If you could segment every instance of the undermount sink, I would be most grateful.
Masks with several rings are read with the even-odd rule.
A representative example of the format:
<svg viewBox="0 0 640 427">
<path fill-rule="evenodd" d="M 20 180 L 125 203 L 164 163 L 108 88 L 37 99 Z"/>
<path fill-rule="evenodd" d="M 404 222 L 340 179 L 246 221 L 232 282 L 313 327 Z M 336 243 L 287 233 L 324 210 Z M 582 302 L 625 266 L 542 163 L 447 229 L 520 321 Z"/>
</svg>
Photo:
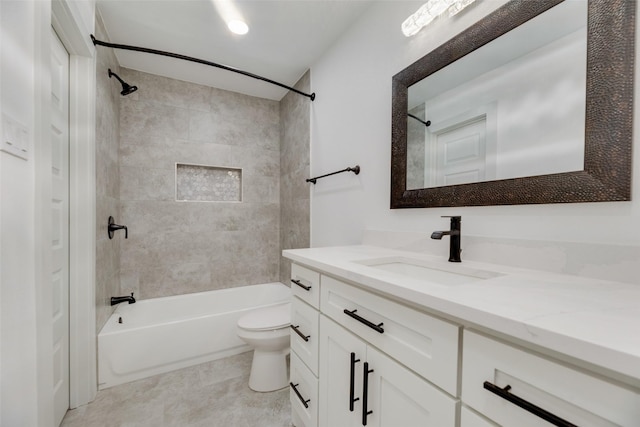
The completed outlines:
<svg viewBox="0 0 640 427">
<path fill-rule="evenodd" d="M 454 264 L 448 265 L 402 257 L 387 257 L 378 259 L 358 261 L 359 264 L 385 271 L 402 275 L 414 279 L 423 280 L 443 285 L 460 285 L 502 276 L 502 273 L 465 267 L 459 264 Z"/>
</svg>

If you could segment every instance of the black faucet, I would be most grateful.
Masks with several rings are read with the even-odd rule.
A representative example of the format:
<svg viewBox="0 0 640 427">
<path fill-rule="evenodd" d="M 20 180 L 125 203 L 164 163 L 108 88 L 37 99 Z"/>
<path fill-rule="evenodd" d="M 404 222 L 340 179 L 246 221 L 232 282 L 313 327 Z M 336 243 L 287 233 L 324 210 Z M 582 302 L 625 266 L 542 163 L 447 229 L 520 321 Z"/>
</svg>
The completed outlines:
<svg viewBox="0 0 640 427">
<path fill-rule="evenodd" d="M 111 304 L 112 306 L 123 302 L 128 301 L 129 304 L 135 303 L 136 301 L 134 297 L 134 293 L 132 291 L 131 296 L 127 296 L 111 297 Z"/>
<path fill-rule="evenodd" d="M 441 240 L 443 236 L 448 235 L 450 236 L 450 247 L 449 262 L 461 262 L 460 253 L 461 255 L 461 216 L 443 216 L 443 218 L 450 218 L 450 231 L 434 231 L 431 236 L 432 240 L 433 239 Z"/>
</svg>

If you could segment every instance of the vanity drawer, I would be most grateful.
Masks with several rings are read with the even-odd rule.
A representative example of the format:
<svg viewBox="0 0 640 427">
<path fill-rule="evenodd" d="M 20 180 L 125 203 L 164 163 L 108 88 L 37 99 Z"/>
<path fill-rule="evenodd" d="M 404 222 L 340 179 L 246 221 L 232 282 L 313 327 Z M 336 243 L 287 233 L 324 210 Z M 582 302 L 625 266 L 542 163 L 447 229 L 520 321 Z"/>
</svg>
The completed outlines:
<svg viewBox="0 0 640 427">
<path fill-rule="evenodd" d="M 306 302 L 317 309 L 319 308 L 320 282 L 320 275 L 319 273 L 294 263 L 291 267 L 291 284 L 292 294 Z"/>
<path fill-rule="evenodd" d="M 291 401 L 293 424 L 297 427 L 317 427 L 318 423 L 318 380 L 298 357 L 292 352 L 290 357 L 290 403 Z"/>
<path fill-rule="evenodd" d="M 453 396 L 458 396 L 458 360 L 459 327 L 455 325 L 373 294 L 364 290 L 322 275 L 321 302 L 322 312 L 406 366 L 429 381 L 435 384 Z"/>
<path fill-rule="evenodd" d="M 547 427 L 551 424 L 541 418 L 540 411 L 530 408 L 537 416 L 506 399 L 520 398 L 547 412 L 578 426 L 637 427 L 640 419 L 640 397 L 639 390 L 612 383 L 569 366 L 523 350 L 470 331 L 464 331 L 463 344 L 462 397 L 463 402 L 497 423 L 506 426 L 517 425 L 521 427 Z M 508 391 L 503 390 L 509 385 Z"/>
<path fill-rule="evenodd" d="M 310 370 L 317 376 L 318 372 L 319 336 L 319 312 L 315 309 L 296 297 L 292 298 L 291 331 L 291 348 Z"/>
<path fill-rule="evenodd" d="M 461 409 L 461 420 L 460 427 L 496 427 L 496 424 L 488 421 L 482 417 L 478 415 L 469 409 L 463 406 Z"/>
</svg>

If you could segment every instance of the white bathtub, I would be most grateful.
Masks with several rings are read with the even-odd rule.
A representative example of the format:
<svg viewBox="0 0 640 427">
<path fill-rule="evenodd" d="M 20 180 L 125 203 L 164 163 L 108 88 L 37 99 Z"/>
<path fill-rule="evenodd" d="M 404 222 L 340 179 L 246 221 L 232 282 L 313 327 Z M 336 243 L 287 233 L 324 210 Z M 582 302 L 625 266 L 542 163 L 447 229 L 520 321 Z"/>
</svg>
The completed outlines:
<svg viewBox="0 0 640 427">
<path fill-rule="evenodd" d="M 251 349 L 236 334 L 237 320 L 246 312 L 253 309 L 290 301 L 290 288 L 280 283 L 269 283 L 205 292 L 143 300 L 133 304 L 121 303 L 98 334 L 98 374 L 99 390 L 150 376 L 241 353 Z"/>
</svg>

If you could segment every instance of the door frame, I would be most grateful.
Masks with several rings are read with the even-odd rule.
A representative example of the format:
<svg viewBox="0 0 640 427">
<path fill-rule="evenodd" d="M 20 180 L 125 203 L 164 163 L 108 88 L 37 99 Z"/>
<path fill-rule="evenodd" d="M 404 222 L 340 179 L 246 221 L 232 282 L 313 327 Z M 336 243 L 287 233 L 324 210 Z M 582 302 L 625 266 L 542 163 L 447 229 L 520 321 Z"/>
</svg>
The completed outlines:
<svg viewBox="0 0 640 427">
<path fill-rule="evenodd" d="M 75 408 L 94 400 L 97 392 L 95 272 L 96 252 L 95 159 L 95 133 L 96 71 L 95 49 L 89 36 L 93 32 L 95 15 L 95 2 L 77 2 L 69 0 L 53 0 L 45 4 L 52 9 L 47 28 L 53 27 L 70 56 L 69 109 L 69 137 L 70 141 L 69 160 L 69 222 L 69 308 L 70 408 Z M 50 154 L 37 167 L 38 172 L 50 171 L 51 161 Z M 44 306 L 51 308 L 51 294 L 43 293 Z M 44 226 L 45 236 L 51 236 L 51 225 Z M 45 210 L 36 209 L 36 217 L 47 215 Z M 50 187 L 48 193 L 38 200 L 42 204 L 50 194 Z M 90 16 L 90 22 L 83 21 L 83 16 Z M 50 126 L 50 121 L 45 119 L 47 130 Z M 40 218 L 40 223 L 47 224 L 46 219 Z M 45 34 L 50 35 L 50 28 Z M 50 261 L 43 263 L 50 266 Z M 49 95 L 42 93 L 43 98 Z"/>
<path fill-rule="evenodd" d="M 69 233 L 69 176 L 69 128 L 69 54 L 52 27 L 50 33 L 50 61 L 52 65 L 51 94 L 49 105 L 51 105 L 51 125 L 49 134 L 52 163 L 52 168 L 50 172 L 52 197 L 49 207 L 52 215 L 52 240 L 50 246 L 52 257 L 49 283 L 53 298 L 51 323 L 53 333 L 52 340 L 54 371 L 53 384 L 53 401 L 54 425 L 60 425 L 69 407 L 69 367 L 69 282 L 69 247 L 68 243 Z M 45 145 L 47 141 L 43 140 L 41 144 Z"/>
</svg>

